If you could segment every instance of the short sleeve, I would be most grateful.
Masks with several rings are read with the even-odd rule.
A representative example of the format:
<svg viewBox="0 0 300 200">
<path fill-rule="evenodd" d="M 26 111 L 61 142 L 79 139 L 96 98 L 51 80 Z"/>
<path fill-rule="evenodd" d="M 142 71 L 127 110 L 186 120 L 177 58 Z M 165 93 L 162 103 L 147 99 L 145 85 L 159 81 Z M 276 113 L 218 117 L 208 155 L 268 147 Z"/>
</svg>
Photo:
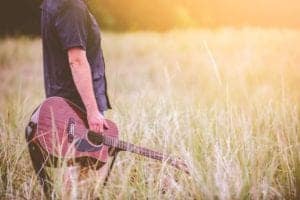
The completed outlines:
<svg viewBox="0 0 300 200">
<path fill-rule="evenodd" d="M 73 47 L 80 47 L 86 50 L 87 42 L 87 32 L 88 34 L 87 27 L 87 12 L 86 8 L 80 5 L 72 4 L 67 6 L 58 13 L 55 18 L 55 28 L 62 45 L 65 50 L 69 49 Z"/>
</svg>

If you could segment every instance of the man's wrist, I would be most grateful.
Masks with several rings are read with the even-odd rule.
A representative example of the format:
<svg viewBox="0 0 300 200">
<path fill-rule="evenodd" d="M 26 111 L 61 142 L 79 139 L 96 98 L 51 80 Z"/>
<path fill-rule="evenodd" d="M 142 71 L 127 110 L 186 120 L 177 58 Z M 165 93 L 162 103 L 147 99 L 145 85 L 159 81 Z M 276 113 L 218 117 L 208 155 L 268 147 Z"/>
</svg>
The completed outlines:
<svg viewBox="0 0 300 200">
<path fill-rule="evenodd" d="M 99 112 L 98 109 L 97 105 L 87 105 L 86 108 L 87 114 L 93 114 Z"/>
</svg>

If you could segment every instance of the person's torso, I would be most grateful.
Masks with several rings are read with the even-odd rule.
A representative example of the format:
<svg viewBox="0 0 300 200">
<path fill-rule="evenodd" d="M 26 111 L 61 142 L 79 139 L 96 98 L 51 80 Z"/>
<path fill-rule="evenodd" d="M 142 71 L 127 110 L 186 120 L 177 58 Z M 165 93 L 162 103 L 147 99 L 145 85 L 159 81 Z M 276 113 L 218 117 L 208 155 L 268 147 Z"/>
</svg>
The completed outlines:
<svg viewBox="0 0 300 200">
<path fill-rule="evenodd" d="M 44 78 L 46 94 L 47 97 L 56 96 L 61 96 L 69 99 L 84 109 L 83 103 L 77 90 L 73 80 L 68 60 L 67 50 L 63 47 L 54 24 L 55 17 L 57 17 L 59 12 L 65 12 L 66 9 L 71 9 L 69 4 L 75 4 L 86 12 L 86 29 L 87 37 L 86 44 L 86 55 L 91 68 L 94 90 L 99 110 L 105 110 L 111 107 L 110 105 L 106 91 L 105 65 L 101 45 L 100 32 L 99 27 L 95 19 L 88 10 L 85 4 L 82 0 L 45 0 L 41 6 L 42 12 L 41 20 L 42 26 L 43 54 L 44 60 Z M 67 30 L 61 34 L 73 34 Z"/>
</svg>

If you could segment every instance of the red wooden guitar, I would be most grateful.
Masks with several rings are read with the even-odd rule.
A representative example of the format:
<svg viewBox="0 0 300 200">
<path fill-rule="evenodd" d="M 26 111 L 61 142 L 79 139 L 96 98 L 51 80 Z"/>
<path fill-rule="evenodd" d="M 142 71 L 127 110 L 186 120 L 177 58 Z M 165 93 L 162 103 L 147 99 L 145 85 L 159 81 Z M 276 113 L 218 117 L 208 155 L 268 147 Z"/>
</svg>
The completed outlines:
<svg viewBox="0 0 300 200">
<path fill-rule="evenodd" d="M 185 163 L 180 158 L 173 158 L 167 155 L 123 141 L 118 139 L 118 129 L 115 123 L 106 119 L 109 127 L 105 129 L 103 133 L 96 133 L 89 130 L 86 118 L 86 114 L 77 106 L 68 100 L 60 97 L 52 97 L 47 99 L 42 103 L 37 112 L 37 123 L 36 132 L 33 141 L 38 144 L 45 153 L 56 159 L 79 160 L 86 160 L 100 166 L 107 161 L 107 156 L 110 147 L 118 151 L 126 151 L 134 153 L 154 159 L 165 162 L 175 167 L 188 173 L 188 169 Z"/>
</svg>

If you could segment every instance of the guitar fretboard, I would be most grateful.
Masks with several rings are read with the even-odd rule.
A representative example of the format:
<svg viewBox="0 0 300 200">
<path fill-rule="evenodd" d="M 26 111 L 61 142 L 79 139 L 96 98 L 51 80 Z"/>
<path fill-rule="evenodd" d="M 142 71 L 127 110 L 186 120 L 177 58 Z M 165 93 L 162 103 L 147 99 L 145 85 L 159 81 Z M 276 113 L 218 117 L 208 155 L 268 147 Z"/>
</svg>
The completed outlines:
<svg viewBox="0 0 300 200">
<path fill-rule="evenodd" d="M 95 138 L 97 139 L 97 143 L 103 144 L 112 147 L 116 148 L 117 150 L 126 151 L 145 156 L 156 160 L 163 161 L 164 161 L 173 166 L 179 169 L 183 169 L 186 173 L 190 173 L 187 170 L 178 165 L 178 160 L 173 158 L 168 155 L 160 153 L 161 152 L 154 151 L 150 149 L 142 147 L 120 140 L 117 138 L 105 135 L 100 135 L 96 133 L 90 131 L 89 133 Z M 183 164 L 184 168 L 187 165 Z"/>
<path fill-rule="evenodd" d="M 113 137 L 107 136 L 103 136 L 103 143 L 106 145 L 114 147 L 120 150 L 127 151 L 141 155 L 154 159 L 162 161 L 170 159 L 170 157 L 159 152 L 154 151 L 149 149 L 132 144 L 124 141 L 119 140 Z"/>
</svg>

